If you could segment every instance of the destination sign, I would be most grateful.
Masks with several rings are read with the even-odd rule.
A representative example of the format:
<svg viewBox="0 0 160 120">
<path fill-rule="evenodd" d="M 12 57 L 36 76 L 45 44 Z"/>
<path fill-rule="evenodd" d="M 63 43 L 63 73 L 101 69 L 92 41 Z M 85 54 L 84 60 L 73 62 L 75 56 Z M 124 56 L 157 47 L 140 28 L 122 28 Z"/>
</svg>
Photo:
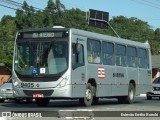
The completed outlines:
<svg viewBox="0 0 160 120">
<path fill-rule="evenodd" d="M 54 38 L 52 37 L 57 38 L 68 37 L 68 32 L 64 31 L 66 32 L 62 31 L 64 32 L 51 32 L 53 31 L 49 32 L 51 31 L 47 32 L 41 32 L 37 31 L 39 32 L 20 32 L 18 35 L 18 39 L 24 39 L 22 38 L 26 39 L 29 38 L 33 39 L 40 38 Z"/>
<path fill-rule="evenodd" d="M 55 33 L 53 32 L 45 32 L 43 33 L 33 33 L 32 36 L 34 38 L 40 38 L 43 37 L 41 38 L 46 37 L 55 37 Z M 62 36 L 61 34 L 60 36 Z"/>
<path fill-rule="evenodd" d="M 39 32 L 35 32 L 31 33 L 25 33 L 23 34 L 23 38 L 45 38 L 58 37 L 62 37 L 63 36 L 63 32 L 43 32 L 37 33 Z"/>
</svg>

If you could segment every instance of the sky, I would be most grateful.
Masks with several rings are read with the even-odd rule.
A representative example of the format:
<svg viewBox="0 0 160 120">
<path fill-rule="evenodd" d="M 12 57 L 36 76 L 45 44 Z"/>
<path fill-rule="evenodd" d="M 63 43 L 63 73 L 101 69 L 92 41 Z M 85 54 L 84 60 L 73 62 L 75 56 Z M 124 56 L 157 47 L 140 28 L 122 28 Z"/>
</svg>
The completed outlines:
<svg viewBox="0 0 160 120">
<path fill-rule="evenodd" d="M 120 15 L 124 16 L 128 18 L 133 17 L 135 17 L 142 20 L 146 22 L 150 25 L 152 29 L 160 28 L 160 0 L 61 0 L 61 3 L 63 3 L 67 9 L 76 8 L 78 8 L 84 11 L 89 11 L 87 10 L 92 9 L 109 12 L 109 18 L 111 19 L 115 16 L 120 16 Z M 7 0 L 0 0 L 0 18 L 1 18 L 5 15 L 10 15 L 15 16 L 15 10 L 11 9 L 1 6 L 1 4 L 6 5 L 8 4 L 3 2 L 4 1 L 9 1 Z M 25 0 L 28 4 L 29 5 L 39 8 L 43 9 L 46 7 L 47 3 L 48 0 Z M 11 0 L 13 1 L 21 3 L 23 3 L 24 0 Z"/>
</svg>

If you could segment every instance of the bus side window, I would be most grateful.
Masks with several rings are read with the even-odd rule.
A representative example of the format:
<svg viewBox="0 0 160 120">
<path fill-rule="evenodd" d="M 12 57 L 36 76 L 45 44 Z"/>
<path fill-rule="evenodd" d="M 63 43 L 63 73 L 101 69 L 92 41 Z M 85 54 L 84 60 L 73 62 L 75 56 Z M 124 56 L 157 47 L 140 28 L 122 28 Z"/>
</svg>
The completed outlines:
<svg viewBox="0 0 160 120">
<path fill-rule="evenodd" d="M 101 45 L 100 41 L 96 40 L 88 39 L 87 42 L 87 47 L 88 61 L 90 63 L 97 64 L 101 62 Z"/>
<path fill-rule="evenodd" d="M 116 50 L 115 48 L 116 52 L 116 65 L 119 66 L 126 66 L 126 47 L 123 45 L 116 44 Z"/>
<path fill-rule="evenodd" d="M 148 57 L 146 49 L 140 48 L 138 50 L 138 66 L 141 68 L 148 68 L 149 67 L 148 63 L 149 63 Z"/>
<path fill-rule="evenodd" d="M 103 42 L 102 45 L 102 52 L 103 64 L 106 65 L 114 65 L 114 44 L 112 43 L 107 42 Z"/>
<path fill-rule="evenodd" d="M 127 49 L 127 61 L 128 67 L 137 67 L 137 52 L 136 47 L 134 47 L 128 46 Z"/>
</svg>

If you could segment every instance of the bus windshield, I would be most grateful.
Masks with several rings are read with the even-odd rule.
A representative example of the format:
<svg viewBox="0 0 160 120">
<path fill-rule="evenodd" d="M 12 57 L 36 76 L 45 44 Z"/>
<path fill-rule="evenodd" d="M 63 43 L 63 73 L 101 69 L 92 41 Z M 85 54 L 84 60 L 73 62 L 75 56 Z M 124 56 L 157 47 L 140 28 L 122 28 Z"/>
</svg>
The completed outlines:
<svg viewBox="0 0 160 120">
<path fill-rule="evenodd" d="M 23 75 L 45 75 L 58 74 L 64 72 L 68 67 L 68 43 L 67 39 L 61 38 L 55 38 L 57 39 L 47 40 L 43 40 L 37 41 L 39 40 L 33 40 L 29 39 L 24 41 L 17 41 L 16 51 L 14 65 L 15 63 L 15 70 L 18 74 Z"/>
</svg>

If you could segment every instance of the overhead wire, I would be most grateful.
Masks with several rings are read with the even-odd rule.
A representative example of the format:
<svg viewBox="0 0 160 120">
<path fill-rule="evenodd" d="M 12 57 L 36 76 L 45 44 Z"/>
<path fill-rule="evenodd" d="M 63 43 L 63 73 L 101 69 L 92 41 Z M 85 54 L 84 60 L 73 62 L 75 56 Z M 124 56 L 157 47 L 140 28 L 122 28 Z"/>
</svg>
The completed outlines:
<svg viewBox="0 0 160 120">
<path fill-rule="evenodd" d="M 152 2 L 147 0 L 130 0 L 139 4 L 138 4 L 145 5 L 145 6 L 148 6 L 156 9 L 160 9 L 160 4 L 159 3 L 157 3 L 158 1 L 156 0 L 156 1 L 152 1 Z M 149 21 L 157 20 L 157 21 L 160 20 L 159 18 L 154 18 L 154 19 L 153 18 L 148 18 Z M 157 28 L 155 26 L 151 26 L 155 28 Z M 157 1 L 157 2 L 156 2 Z M 160 2 L 160 1 L 159 2 Z M 155 2 L 156 2 L 156 3 Z M 146 20 L 146 19 L 145 20 Z"/>
<path fill-rule="evenodd" d="M 12 9 L 17 10 L 18 9 L 22 9 L 23 4 L 18 2 L 16 2 L 12 0 L 0 0 L 3 4 L 0 5 L 1 6 Z M 36 7 L 31 6 L 36 10 L 42 10 L 42 11 L 44 10 Z M 29 7 L 31 7 L 30 5 Z M 4 6 L 4 4 L 5 4 L 5 5 Z"/>
<path fill-rule="evenodd" d="M 16 4 L 21 6 L 22 8 L 23 4 L 22 3 L 16 2 L 12 0 L 6 0 Z M 44 10 L 37 7 L 32 6 L 33 8 L 39 10 Z M 29 7 L 31 7 L 30 5 Z"/>
<path fill-rule="evenodd" d="M 0 4 L 0 6 L 2 6 L 10 9 L 17 10 L 17 9 L 11 7 L 5 6 L 7 5 Z"/>
<path fill-rule="evenodd" d="M 23 4 L 22 3 L 11 0 L 0 0 L 1 4 L 0 2 L 0 6 L 8 8 L 13 10 L 22 9 Z M 130 0 L 139 4 L 141 4 L 147 6 L 149 6 L 155 8 L 160 9 L 160 4 L 159 3 L 155 3 L 153 0 L 152 2 L 147 0 Z M 83 6 L 83 7 L 79 5 L 77 5 L 67 2 L 63 0 L 62 1 L 64 2 L 62 3 L 68 4 L 66 5 L 73 7 L 74 5 L 77 9 L 78 8 L 82 9 L 82 7 L 84 11 L 84 7 L 86 11 L 87 8 Z M 40 3 L 40 1 L 37 3 L 38 2 L 34 2 L 34 3 L 38 4 L 42 3 L 43 5 L 45 1 L 46 3 L 46 0 L 42 0 Z M 32 6 L 34 9 L 39 10 L 43 10 L 41 11 L 45 10 L 38 7 L 34 7 Z M 32 0 L 27 0 L 29 1 L 33 3 L 33 2 L 33 0 L 31 1 Z M 153 20 L 160 20 L 158 19 L 150 19 Z M 114 17 L 112 16 L 111 16 L 109 17 Z M 29 6 L 30 8 L 30 5 Z"/>
<path fill-rule="evenodd" d="M 16 10 L 17 8 L 17 6 L 10 3 L 7 2 L 9 1 L 1 0 L 0 0 L 1 6 L 11 9 Z M 19 6 L 18 5 L 18 7 L 19 7 Z"/>
<path fill-rule="evenodd" d="M 160 7 L 160 4 L 159 3 L 155 3 L 152 1 L 153 2 L 146 0 L 140 0 L 150 4 Z"/>
<path fill-rule="evenodd" d="M 147 0 L 139 0 L 141 1 L 135 0 L 130 0 L 132 1 L 143 5 L 148 6 L 155 8 L 160 9 L 160 5 L 154 6 L 156 5 L 150 4 L 149 0 L 148 2 L 144 2 Z M 142 1 L 143 1 L 143 2 L 142 3 Z"/>
<path fill-rule="evenodd" d="M 15 6 L 18 7 L 20 7 L 21 9 L 22 4 L 20 4 L 14 1 L 10 0 L 3 0 L 4 2 Z"/>
</svg>

